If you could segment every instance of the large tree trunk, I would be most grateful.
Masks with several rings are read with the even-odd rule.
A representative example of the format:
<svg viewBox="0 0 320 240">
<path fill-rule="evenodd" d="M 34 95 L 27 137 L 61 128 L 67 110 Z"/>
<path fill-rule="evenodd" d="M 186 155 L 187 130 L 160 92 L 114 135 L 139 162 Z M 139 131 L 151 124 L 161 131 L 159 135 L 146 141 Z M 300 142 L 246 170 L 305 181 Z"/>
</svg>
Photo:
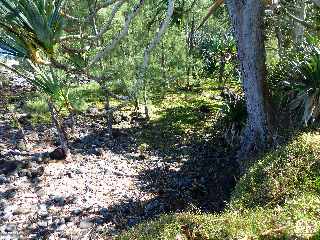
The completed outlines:
<svg viewBox="0 0 320 240">
<path fill-rule="evenodd" d="M 245 129 L 241 146 L 241 153 L 248 154 L 264 148 L 267 144 L 270 134 L 269 115 L 267 109 L 267 98 L 268 93 L 266 83 L 266 66 L 265 62 L 266 58 L 265 48 L 264 23 L 264 1 L 256 0 L 227 0 L 226 2 L 233 25 L 238 49 L 238 56 L 240 63 L 243 85 L 246 101 L 248 116 L 246 129 Z M 246 155 L 240 154 L 242 156 Z"/>
</svg>

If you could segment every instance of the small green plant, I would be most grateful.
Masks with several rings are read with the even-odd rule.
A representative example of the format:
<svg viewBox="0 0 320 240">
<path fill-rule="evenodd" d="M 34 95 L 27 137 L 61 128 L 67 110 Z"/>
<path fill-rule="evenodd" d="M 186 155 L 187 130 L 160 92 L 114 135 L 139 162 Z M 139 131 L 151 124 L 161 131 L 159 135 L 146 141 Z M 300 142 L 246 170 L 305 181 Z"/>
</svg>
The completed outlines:
<svg viewBox="0 0 320 240">
<path fill-rule="evenodd" d="M 221 111 L 223 115 L 223 119 L 226 126 L 225 138 L 230 145 L 235 144 L 239 139 L 242 130 L 246 122 L 247 114 L 244 96 L 240 93 L 233 91 L 227 89 L 222 92 L 221 95 L 223 99 L 223 104 L 221 108 Z"/>
<path fill-rule="evenodd" d="M 299 73 L 301 79 L 295 87 L 297 91 L 297 95 L 292 101 L 290 105 L 291 110 L 302 109 L 303 114 L 302 119 L 303 123 L 306 125 L 311 122 L 312 123 L 319 119 L 320 113 L 320 53 L 316 52 L 309 57 L 305 60 L 298 64 L 297 72 Z"/>
<path fill-rule="evenodd" d="M 318 178 L 317 176 L 315 180 L 314 181 L 314 186 L 316 190 L 316 191 L 320 193 L 320 175 Z"/>
</svg>

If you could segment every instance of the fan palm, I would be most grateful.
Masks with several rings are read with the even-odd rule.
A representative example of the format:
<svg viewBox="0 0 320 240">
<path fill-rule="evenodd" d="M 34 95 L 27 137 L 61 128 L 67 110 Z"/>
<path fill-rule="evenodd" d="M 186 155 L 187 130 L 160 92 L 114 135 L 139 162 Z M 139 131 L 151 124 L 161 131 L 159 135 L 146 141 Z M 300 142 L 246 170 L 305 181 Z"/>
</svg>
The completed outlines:
<svg viewBox="0 0 320 240">
<path fill-rule="evenodd" d="M 320 114 L 320 53 L 317 52 L 311 56 L 306 60 L 302 62 L 298 70 L 302 78 L 301 83 L 298 87 L 298 96 L 292 101 L 291 105 L 291 109 L 296 109 L 300 106 L 304 107 L 303 108 L 303 121 L 306 126 L 309 121 L 313 122 L 319 118 Z"/>
<path fill-rule="evenodd" d="M 39 54 L 39 50 L 41 50 L 50 57 L 53 53 L 54 47 L 61 34 L 63 26 L 63 20 L 60 13 L 65 0 L 0 0 L 0 30 L 1 34 L 0 39 L 0 51 L 13 56 L 29 58 L 33 63 L 44 63 Z"/>
</svg>

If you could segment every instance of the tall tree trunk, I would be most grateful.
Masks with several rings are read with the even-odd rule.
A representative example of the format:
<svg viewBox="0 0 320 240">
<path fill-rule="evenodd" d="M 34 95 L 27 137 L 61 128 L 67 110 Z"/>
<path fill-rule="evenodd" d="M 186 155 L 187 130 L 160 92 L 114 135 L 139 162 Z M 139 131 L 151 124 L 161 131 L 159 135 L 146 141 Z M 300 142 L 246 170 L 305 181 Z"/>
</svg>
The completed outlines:
<svg viewBox="0 0 320 240">
<path fill-rule="evenodd" d="M 187 65 L 187 89 L 189 89 L 191 88 L 190 79 L 191 74 L 193 70 L 193 57 L 194 43 L 195 25 L 195 19 L 193 15 L 192 17 L 190 32 L 188 29 L 187 34 Z"/>
<path fill-rule="evenodd" d="M 241 146 L 240 156 L 244 156 L 254 151 L 263 149 L 267 144 L 270 134 L 270 121 L 267 106 L 268 93 L 266 83 L 266 66 L 265 62 L 266 58 L 265 48 L 264 23 L 264 1 L 256 0 L 227 0 L 226 2 L 233 25 L 238 49 L 238 56 L 240 63 L 243 85 L 246 100 L 246 104 L 248 116 L 247 121 L 247 125 L 243 135 Z"/>
<path fill-rule="evenodd" d="M 275 26 L 275 32 L 277 40 L 278 48 L 278 54 L 280 58 L 282 58 L 284 54 L 284 46 L 283 35 L 280 27 L 279 26 Z"/>
<path fill-rule="evenodd" d="M 298 51 L 300 49 L 302 44 L 303 44 L 305 27 L 300 23 L 296 21 L 294 21 L 294 33 L 293 38 L 294 44 Z M 296 4 L 295 11 L 296 11 L 295 14 L 296 17 L 302 20 L 305 20 L 306 16 L 306 7 L 305 0 L 298 0 Z"/>
</svg>

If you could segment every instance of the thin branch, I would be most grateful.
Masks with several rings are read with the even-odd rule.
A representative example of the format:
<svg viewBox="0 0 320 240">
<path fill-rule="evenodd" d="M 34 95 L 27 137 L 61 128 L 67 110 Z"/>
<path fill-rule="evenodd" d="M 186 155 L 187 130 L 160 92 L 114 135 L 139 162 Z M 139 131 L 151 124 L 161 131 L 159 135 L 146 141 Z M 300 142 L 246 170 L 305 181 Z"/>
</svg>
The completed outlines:
<svg viewBox="0 0 320 240">
<path fill-rule="evenodd" d="M 174 0 L 169 0 L 168 5 L 168 7 L 166 17 L 160 25 L 159 29 L 155 36 L 144 51 L 144 61 L 139 74 L 137 84 L 136 86 L 139 87 L 140 83 L 143 82 L 144 82 L 144 78 L 145 72 L 149 64 L 150 58 L 150 54 L 152 51 L 157 45 L 160 42 L 161 38 L 167 29 L 171 21 L 174 9 Z"/>
<path fill-rule="evenodd" d="M 102 50 L 98 53 L 96 55 L 89 65 L 89 67 L 93 65 L 99 61 L 104 57 L 110 53 L 118 44 L 128 33 L 130 24 L 134 18 L 138 13 L 144 3 L 144 0 L 140 0 L 138 4 L 136 5 L 131 13 L 127 18 L 125 22 L 124 26 L 122 30 L 118 35 L 116 38 L 114 38 L 110 45 L 109 45 Z"/>
<path fill-rule="evenodd" d="M 61 42 L 69 40 L 80 39 L 85 39 L 90 40 L 95 39 L 96 36 L 91 36 L 93 35 L 86 36 L 81 34 L 77 34 L 75 35 L 69 35 L 60 37 L 59 40 Z"/>
<path fill-rule="evenodd" d="M 103 8 L 109 7 L 110 5 L 114 5 L 113 4 L 118 2 L 119 1 L 123 1 L 121 0 L 107 0 L 106 2 L 102 3 L 96 7 L 96 11 L 98 11 Z"/>
<path fill-rule="evenodd" d="M 90 49 L 89 45 L 88 47 L 81 48 L 79 49 L 75 48 L 71 48 L 63 44 L 61 44 L 61 46 L 63 49 L 64 50 L 68 53 L 76 53 L 80 54 L 88 51 Z"/>
<path fill-rule="evenodd" d="M 96 37 L 96 39 L 98 39 L 105 33 L 109 30 L 114 19 L 116 14 L 119 10 L 121 7 L 127 0 L 120 0 L 113 8 L 110 16 L 108 20 L 104 25 Z"/>
<path fill-rule="evenodd" d="M 145 50 L 144 53 L 144 60 L 143 67 L 141 68 L 145 69 L 148 66 L 149 62 L 150 55 L 151 51 L 155 48 L 160 41 L 162 36 L 165 32 L 170 24 L 174 9 L 174 0 L 169 0 L 168 5 L 167 13 L 166 17 L 162 23 L 160 24 L 159 31 L 158 31 L 153 39 Z"/>
<path fill-rule="evenodd" d="M 201 23 L 198 27 L 197 30 L 199 30 L 212 15 L 215 11 L 216 10 L 222 5 L 223 5 L 224 1 L 225 0 L 216 0 L 210 7 L 208 10 L 208 13 L 207 14 Z"/>
<path fill-rule="evenodd" d="M 316 27 L 309 23 L 304 20 L 303 20 L 299 18 L 287 11 L 285 11 L 286 14 L 295 21 L 299 23 L 305 27 L 316 31 L 320 31 L 320 28 L 318 27 Z"/>
</svg>

